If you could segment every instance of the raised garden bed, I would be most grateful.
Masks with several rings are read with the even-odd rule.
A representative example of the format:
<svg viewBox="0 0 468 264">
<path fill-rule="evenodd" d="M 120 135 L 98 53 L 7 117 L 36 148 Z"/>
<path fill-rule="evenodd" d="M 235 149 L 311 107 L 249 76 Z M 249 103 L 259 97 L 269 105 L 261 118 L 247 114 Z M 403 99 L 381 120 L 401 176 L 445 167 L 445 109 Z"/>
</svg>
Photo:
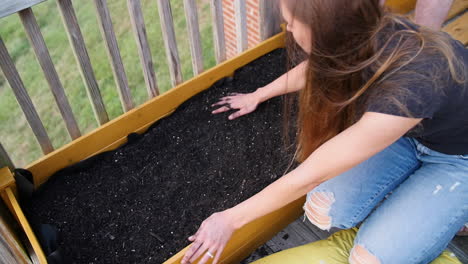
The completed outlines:
<svg viewBox="0 0 468 264">
<path fill-rule="evenodd" d="M 251 196 L 282 175 L 290 162 L 292 149 L 286 151 L 282 138 L 281 98 L 277 98 L 264 103 L 253 113 L 233 121 L 227 120 L 227 114 L 212 115 L 210 105 L 220 97 L 232 92 L 250 92 L 272 81 L 285 71 L 284 51 L 277 50 L 238 70 L 232 79 L 220 82 L 181 105 L 172 115 L 156 123 L 143 135 L 130 137 L 129 143 L 114 151 L 102 154 L 63 170 L 50 178 L 34 195 L 33 199 L 25 207 L 31 219 L 56 226 L 61 237 L 59 244 L 69 263 L 161 263 L 183 248 L 188 244 L 186 238 L 195 231 L 200 223 L 212 213 L 230 207 Z"/>
</svg>

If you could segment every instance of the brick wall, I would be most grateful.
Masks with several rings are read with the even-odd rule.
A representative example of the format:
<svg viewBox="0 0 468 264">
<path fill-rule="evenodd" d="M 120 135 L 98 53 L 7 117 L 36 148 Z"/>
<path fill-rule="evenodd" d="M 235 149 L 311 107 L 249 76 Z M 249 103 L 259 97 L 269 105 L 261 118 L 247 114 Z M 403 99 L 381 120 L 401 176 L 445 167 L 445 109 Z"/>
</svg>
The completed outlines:
<svg viewBox="0 0 468 264">
<path fill-rule="evenodd" d="M 231 58 L 237 54 L 237 46 L 235 8 L 234 0 L 223 0 L 224 30 L 225 34 L 226 54 L 226 58 Z M 248 48 L 254 47 L 261 42 L 260 27 L 260 0 L 246 0 L 247 28 Z"/>
</svg>

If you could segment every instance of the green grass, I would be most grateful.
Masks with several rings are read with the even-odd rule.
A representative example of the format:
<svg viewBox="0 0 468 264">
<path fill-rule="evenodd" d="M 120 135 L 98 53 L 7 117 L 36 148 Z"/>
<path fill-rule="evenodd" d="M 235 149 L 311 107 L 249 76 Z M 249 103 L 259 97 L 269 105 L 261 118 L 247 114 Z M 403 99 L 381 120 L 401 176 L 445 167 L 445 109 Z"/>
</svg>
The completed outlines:
<svg viewBox="0 0 468 264">
<path fill-rule="evenodd" d="M 18 15 L 14 14 L 0 20 L 0 35 L 8 48 L 26 88 L 47 131 L 54 147 L 58 148 L 71 141 L 52 94 L 27 38 Z M 44 38 L 82 133 L 85 134 L 95 129 L 98 125 L 89 102 L 83 82 L 55 1 L 51 0 L 32 7 Z M 17 167 L 24 166 L 42 156 L 42 152 L 2 72 L 0 70 L 0 140 Z M 73 1 L 75 9 L 104 102 L 110 118 L 114 119 L 123 113 L 111 68 L 102 37 L 98 27 L 96 14 L 92 1 Z M 147 93 L 136 44 L 132 30 L 126 2 L 122 0 L 107 0 L 112 18 L 115 32 L 135 105 L 139 105 L 149 99 Z M 159 89 L 163 92 L 171 88 L 170 79 L 160 25 L 156 0 L 142 0 L 143 11 Z M 182 0 L 171 0 L 176 35 L 184 80 L 192 79 L 193 73 L 186 24 Z M 205 70 L 215 65 L 209 3 L 205 0 L 197 0 L 198 6 Z"/>
</svg>

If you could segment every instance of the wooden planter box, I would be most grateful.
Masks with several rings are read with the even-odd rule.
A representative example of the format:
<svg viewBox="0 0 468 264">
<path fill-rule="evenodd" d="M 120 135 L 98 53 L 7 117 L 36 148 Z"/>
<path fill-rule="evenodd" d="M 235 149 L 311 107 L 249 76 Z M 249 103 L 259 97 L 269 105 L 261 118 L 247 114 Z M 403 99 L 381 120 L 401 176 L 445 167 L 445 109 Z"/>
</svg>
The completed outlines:
<svg viewBox="0 0 468 264">
<path fill-rule="evenodd" d="M 282 32 L 248 51 L 211 69 L 163 94 L 128 112 L 88 134 L 47 155 L 31 164 L 26 169 L 32 172 L 36 188 L 48 180 L 53 173 L 63 168 L 102 152 L 114 149 L 126 142 L 126 136 L 133 132 L 142 133 L 152 124 L 158 120 L 171 114 L 180 104 L 202 91 L 212 86 L 216 81 L 233 74 L 235 70 L 278 48 L 283 48 L 285 44 L 285 33 Z M 302 212 L 302 206 L 305 200 L 302 198 L 279 210 L 254 221 L 235 233 L 224 251 L 221 259 L 221 263 L 236 263 L 243 259 L 298 217 Z M 47 263 L 45 256 L 33 232 L 18 203 L 14 178 L 7 168 L 2 168 L 0 172 L 0 192 L 3 199 L 16 219 L 23 229 L 32 246 L 34 253 L 41 263 Z M 164 263 L 180 263 L 187 247 Z"/>
</svg>

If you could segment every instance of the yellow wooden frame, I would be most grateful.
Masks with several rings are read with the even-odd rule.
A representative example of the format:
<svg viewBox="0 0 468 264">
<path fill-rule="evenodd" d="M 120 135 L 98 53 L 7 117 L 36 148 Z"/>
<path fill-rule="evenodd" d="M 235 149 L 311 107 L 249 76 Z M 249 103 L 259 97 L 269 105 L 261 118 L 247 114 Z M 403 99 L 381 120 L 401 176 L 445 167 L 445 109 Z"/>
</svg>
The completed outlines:
<svg viewBox="0 0 468 264">
<path fill-rule="evenodd" d="M 170 114 L 181 104 L 188 99 L 211 86 L 217 81 L 233 74 L 235 70 L 278 48 L 283 48 L 285 44 L 285 33 L 283 28 L 283 32 L 263 42 L 254 48 L 247 51 L 234 58 L 227 61 L 174 88 L 168 92 L 155 98 L 100 127 L 87 135 L 83 136 L 45 156 L 26 167 L 33 175 L 35 187 L 40 187 L 52 174 L 61 169 L 102 152 L 114 149 L 127 141 L 127 135 L 133 132 L 141 133 L 147 130 L 150 125 Z M 221 259 L 222 263 L 235 263 L 240 261 L 295 219 L 302 213 L 302 204 L 306 201 L 302 198 L 285 207 L 255 221 L 236 232 L 224 251 Z M 41 264 L 47 262 L 43 252 L 34 234 L 17 201 L 14 191 L 16 186 L 12 175 L 7 168 L 0 170 L 0 193 L 5 202 L 25 232 Z M 165 262 L 164 264 L 179 263 L 187 248 L 186 248 Z"/>
</svg>

